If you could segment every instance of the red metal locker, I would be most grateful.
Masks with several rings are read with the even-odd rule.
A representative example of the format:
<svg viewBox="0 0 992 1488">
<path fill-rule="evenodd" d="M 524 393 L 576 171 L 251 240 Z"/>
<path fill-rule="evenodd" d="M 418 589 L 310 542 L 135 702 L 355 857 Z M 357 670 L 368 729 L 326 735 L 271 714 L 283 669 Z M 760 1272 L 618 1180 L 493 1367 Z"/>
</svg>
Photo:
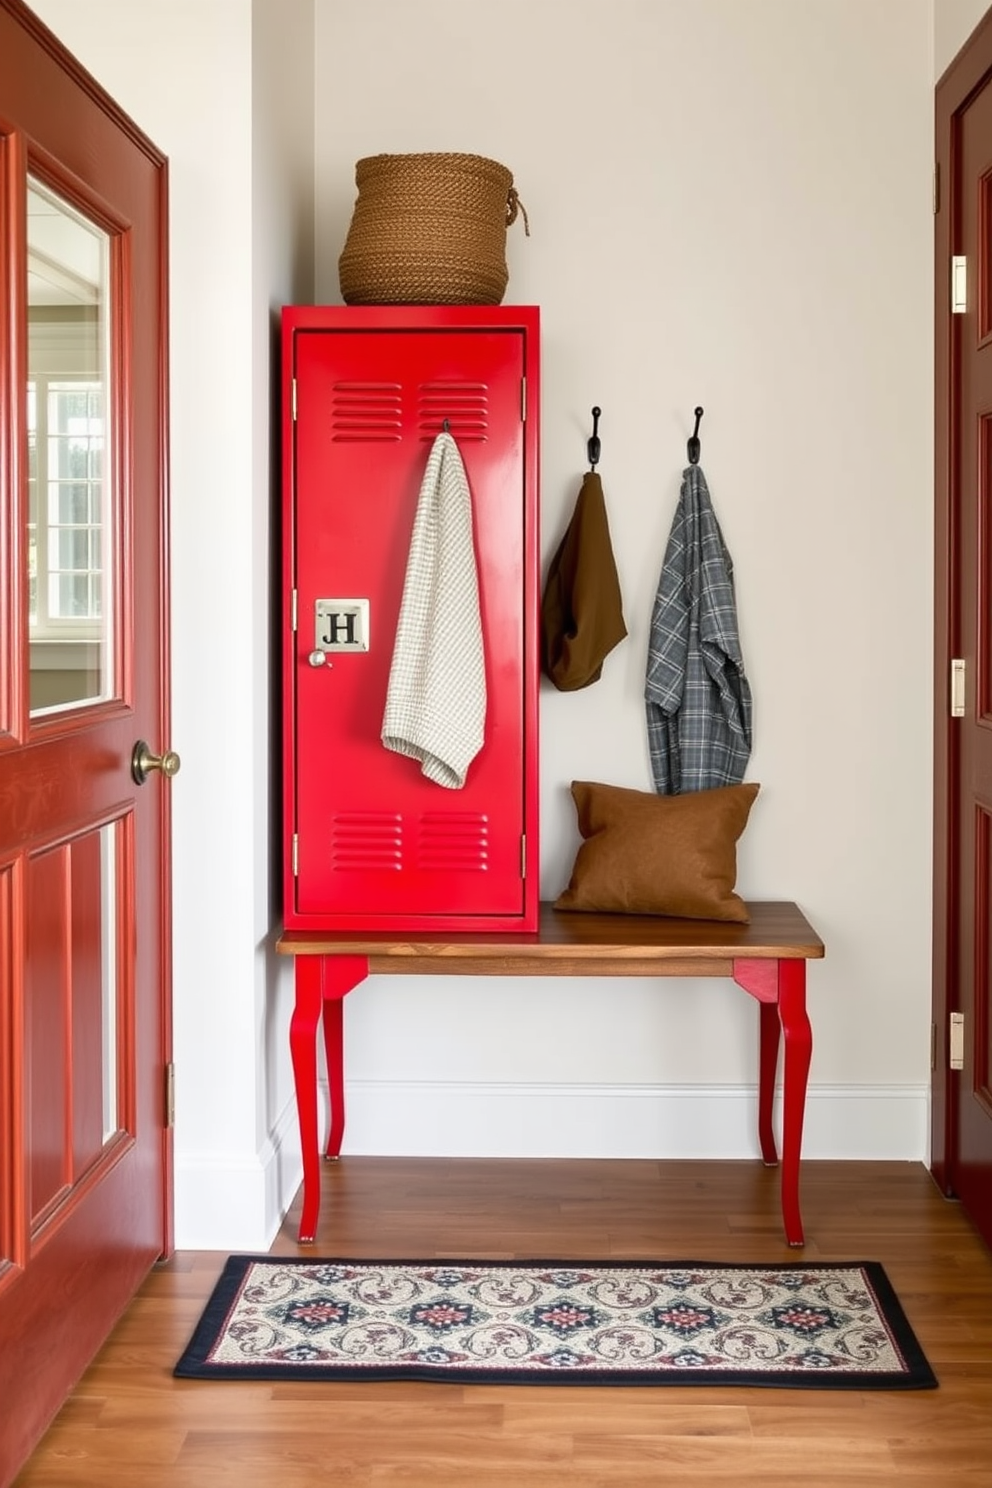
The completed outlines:
<svg viewBox="0 0 992 1488">
<path fill-rule="evenodd" d="M 533 307 L 289 307 L 283 311 L 284 479 L 284 916 L 287 929 L 537 930 L 538 468 L 538 310 Z M 381 730 L 415 516 L 428 458 L 445 421 L 463 462 L 470 492 L 486 690 L 484 739 L 459 789 L 425 778 L 417 761 L 384 747 Z"/>
</svg>

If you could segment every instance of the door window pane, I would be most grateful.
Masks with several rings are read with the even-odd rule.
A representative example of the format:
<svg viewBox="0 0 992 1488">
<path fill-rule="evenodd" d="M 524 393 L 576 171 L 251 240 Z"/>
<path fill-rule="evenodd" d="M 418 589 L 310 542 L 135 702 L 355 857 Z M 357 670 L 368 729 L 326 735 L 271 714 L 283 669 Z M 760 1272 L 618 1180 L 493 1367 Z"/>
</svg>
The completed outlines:
<svg viewBox="0 0 992 1488">
<path fill-rule="evenodd" d="M 28 372 L 30 697 L 32 715 L 43 715 L 112 697 L 114 678 L 112 625 L 113 494 L 107 477 L 110 403 L 109 354 L 109 236 L 47 187 L 31 179 L 28 190 Z"/>
</svg>

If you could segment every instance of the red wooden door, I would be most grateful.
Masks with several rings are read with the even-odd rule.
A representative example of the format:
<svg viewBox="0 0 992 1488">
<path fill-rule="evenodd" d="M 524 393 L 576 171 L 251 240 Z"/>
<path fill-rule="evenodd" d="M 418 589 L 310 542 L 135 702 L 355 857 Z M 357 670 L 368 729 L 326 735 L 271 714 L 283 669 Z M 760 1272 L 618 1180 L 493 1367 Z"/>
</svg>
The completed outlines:
<svg viewBox="0 0 992 1488">
<path fill-rule="evenodd" d="M 287 718 L 290 723 L 286 924 L 300 928 L 412 928 L 506 923 L 522 929 L 536 912 L 536 888 L 525 872 L 528 854 L 536 869 L 534 655 L 535 463 L 528 436 L 524 389 L 536 329 L 533 312 L 475 312 L 477 323 L 431 325 L 430 311 L 397 326 L 395 312 L 288 311 L 285 320 L 292 407 L 289 547 L 296 619 L 287 657 Z M 415 760 L 387 751 L 380 736 L 414 517 L 429 451 L 446 418 L 462 457 L 472 497 L 487 690 L 485 741 L 459 790 L 446 789 L 425 778 Z M 333 634 L 348 637 L 343 616 L 358 605 L 358 646 L 309 659 Z"/>
<path fill-rule="evenodd" d="M 957 787 L 955 809 L 957 895 L 953 928 L 956 942 L 957 1009 L 963 1018 L 963 1068 L 955 1077 L 956 1149 L 951 1168 L 952 1186 L 992 1244 L 992 235 L 992 86 L 987 83 L 963 111 L 960 123 L 961 175 L 961 236 L 957 252 L 965 256 L 971 275 L 966 314 L 956 316 L 960 396 L 956 421 L 958 452 L 959 545 L 956 564 L 957 657 L 965 661 L 964 716 L 954 721 Z"/>
<path fill-rule="evenodd" d="M 161 1252 L 169 1247 L 170 1146 L 164 1115 L 164 1072 L 169 1050 L 168 784 L 158 773 L 141 788 L 132 776 L 132 751 L 139 738 L 160 749 L 168 741 L 165 504 L 165 161 L 18 0 L 0 0 L 0 882 L 0 1484 L 7 1485 Z"/>
<path fill-rule="evenodd" d="M 936 225 L 936 633 L 934 1005 L 935 1039 L 932 1160 L 935 1178 L 947 1193 L 959 1196 L 987 1243 L 992 1247 L 992 18 L 986 17 L 940 81 L 936 95 L 936 135 L 939 195 Z M 959 693 L 949 700 L 948 683 L 952 659 L 964 665 Z"/>
</svg>

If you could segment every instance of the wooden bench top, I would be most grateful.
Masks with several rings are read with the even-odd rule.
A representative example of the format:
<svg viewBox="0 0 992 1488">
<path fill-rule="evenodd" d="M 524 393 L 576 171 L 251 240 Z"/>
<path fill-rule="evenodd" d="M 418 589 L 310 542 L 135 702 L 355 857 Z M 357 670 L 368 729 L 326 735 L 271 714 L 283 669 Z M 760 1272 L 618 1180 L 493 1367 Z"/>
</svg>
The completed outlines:
<svg viewBox="0 0 992 1488">
<path fill-rule="evenodd" d="M 480 932 L 439 934 L 428 932 L 285 931 L 276 943 L 278 952 L 289 955 L 343 955 L 368 957 L 368 972 L 397 974 L 558 975 L 731 976 L 734 960 L 818 959 L 824 955 L 824 944 L 794 903 L 757 901 L 749 903 L 750 924 L 637 915 L 556 911 L 550 903 L 542 903 L 537 932 Z"/>
</svg>

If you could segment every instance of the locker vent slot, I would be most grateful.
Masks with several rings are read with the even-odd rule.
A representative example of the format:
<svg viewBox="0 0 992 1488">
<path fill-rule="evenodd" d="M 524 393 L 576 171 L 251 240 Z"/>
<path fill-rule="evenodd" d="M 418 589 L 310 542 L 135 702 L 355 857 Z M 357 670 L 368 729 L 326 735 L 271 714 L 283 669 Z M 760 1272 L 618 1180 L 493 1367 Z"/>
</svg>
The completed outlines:
<svg viewBox="0 0 992 1488">
<path fill-rule="evenodd" d="M 331 864 L 334 871 L 400 871 L 403 866 L 403 833 L 402 818 L 396 813 L 359 813 L 340 813 L 331 820 Z"/>
<path fill-rule="evenodd" d="M 487 441 L 489 428 L 488 407 L 488 390 L 486 384 L 454 381 L 436 381 L 419 385 L 418 393 L 418 415 L 419 435 L 422 440 L 432 440 L 442 431 L 445 418 L 449 421 L 449 431 L 457 441 Z"/>
<path fill-rule="evenodd" d="M 333 389 L 331 413 L 332 439 L 336 442 L 396 442 L 402 438 L 402 390 L 400 384 L 386 383 L 335 383 Z"/>
<path fill-rule="evenodd" d="M 488 818 L 485 814 L 467 813 L 425 813 L 419 820 L 417 838 L 417 869 L 423 871 L 439 871 L 484 872 L 488 870 L 489 842 Z"/>
</svg>

